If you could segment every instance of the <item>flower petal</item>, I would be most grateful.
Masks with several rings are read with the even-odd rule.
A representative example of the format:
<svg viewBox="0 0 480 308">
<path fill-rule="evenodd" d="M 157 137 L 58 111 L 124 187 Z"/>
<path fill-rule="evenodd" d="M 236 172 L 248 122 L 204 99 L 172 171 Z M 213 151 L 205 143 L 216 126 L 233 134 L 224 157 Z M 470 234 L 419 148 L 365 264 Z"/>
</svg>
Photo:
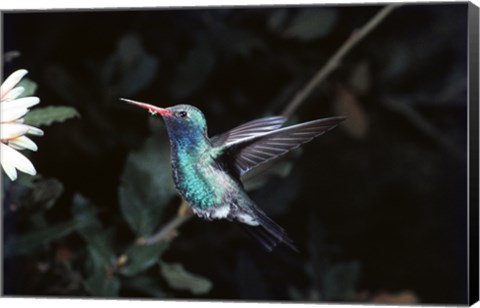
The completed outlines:
<svg viewBox="0 0 480 308">
<path fill-rule="evenodd" d="M 24 88 L 22 87 L 16 87 L 8 92 L 3 98 L 2 96 L 2 102 L 14 100 L 24 92 Z"/>
<path fill-rule="evenodd" d="M 23 135 L 30 131 L 31 127 L 27 125 L 16 123 L 3 123 L 1 124 L 0 133 L 0 139 L 12 139 Z"/>
<path fill-rule="evenodd" d="M 13 73 L 4 81 L 0 87 L 0 99 L 3 100 L 3 99 L 10 91 L 10 90 L 14 88 L 18 83 L 28 72 L 27 70 L 21 69 L 22 70 L 18 70 Z"/>
<path fill-rule="evenodd" d="M 0 142 L 1 150 L 1 162 L 2 166 L 7 166 L 10 170 L 5 173 L 11 172 L 11 165 L 12 166 L 17 169 L 25 173 L 32 175 L 36 175 L 36 171 L 33 165 L 24 155 L 4 144 Z"/>
<path fill-rule="evenodd" d="M 43 136 L 44 134 L 43 130 L 40 129 L 29 125 L 24 125 L 28 127 L 28 129 L 27 134 L 39 136 Z"/>
<path fill-rule="evenodd" d="M 29 110 L 30 109 L 24 108 L 9 108 L 5 110 L 1 110 L 0 118 L 0 122 L 11 122 L 16 120 L 24 116 Z"/>
<path fill-rule="evenodd" d="M 3 169 L 7 175 L 12 181 L 16 180 L 17 176 L 17 173 L 15 168 L 11 160 L 10 160 L 5 156 L 8 155 L 4 152 L 3 148 L 5 147 L 9 148 L 8 147 L 2 143 L 0 143 L 0 163 Z"/>
<path fill-rule="evenodd" d="M 38 149 L 37 145 L 29 138 L 25 136 L 22 136 L 11 140 L 9 140 L 8 145 L 13 148 L 17 150 L 21 150 L 26 149 L 34 151 L 37 151 Z"/>
<path fill-rule="evenodd" d="M 25 97 L 9 101 L 5 101 L 0 104 L 0 109 L 1 107 L 2 112 L 8 109 L 17 108 L 29 108 L 39 103 L 40 101 L 39 97 L 35 97 L 31 96 L 33 97 Z"/>
</svg>

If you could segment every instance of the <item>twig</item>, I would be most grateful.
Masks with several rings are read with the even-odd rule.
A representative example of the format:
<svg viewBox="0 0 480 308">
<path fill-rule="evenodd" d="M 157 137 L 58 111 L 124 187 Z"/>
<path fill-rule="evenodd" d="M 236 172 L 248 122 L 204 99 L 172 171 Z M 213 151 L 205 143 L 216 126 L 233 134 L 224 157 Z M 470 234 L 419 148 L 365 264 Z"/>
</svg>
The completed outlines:
<svg viewBox="0 0 480 308">
<path fill-rule="evenodd" d="M 142 244 L 149 245 L 157 243 L 163 241 L 167 240 L 174 230 L 175 230 L 189 220 L 194 214 L 190 211 L 179 211 L 178 215 L 177 215 L 165 225 L 156 233 L 150 237 L 149 237 L 140 241 Z M 179 207 L 180 209 L 183 207 L 188 206 L 183 199 Z"/>
<path fill-rule="evenodd" d="M 291 116 L 300 105 L 312 92 L 332 71 L 336 69 L 345 55 L 360 41 L 374 29 L 395 9 L 401 5 L 399 4 L 390 4 L 381 10 L 366 24 L 358 30 L 354 31 L 351 35 L 337 51 L 319 71 L 314 76 L 293 98 L 286 107 L 282 114 L 287 117 Z"/>
<path fill-rule="evenodd" d="M 423 134 L 431 140 L 445 149 L 450 154 L 456 158 L 461 159 L 465 156 L 459 148 L 447 138 L 443 135 L 419 113 L 417 111 L 407 104 L 403 104 L 393 101 L 389 100 L 384 102 L 385 107 L 394 112 L 402 116 L 407 120 L 408 120 L 410 125 Z"/>
</svg>

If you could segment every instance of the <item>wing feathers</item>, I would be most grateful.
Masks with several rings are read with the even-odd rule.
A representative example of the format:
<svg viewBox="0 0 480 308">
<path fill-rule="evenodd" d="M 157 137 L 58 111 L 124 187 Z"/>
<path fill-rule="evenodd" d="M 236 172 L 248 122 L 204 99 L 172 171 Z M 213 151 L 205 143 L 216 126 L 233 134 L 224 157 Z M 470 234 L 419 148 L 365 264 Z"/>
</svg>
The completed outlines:
<svg viewBox="0 0 480 308">
<path fill-rule="evenodd" d="M 259 119 L 248 122 L 224 133 L 220 135 L 211 138 L 211 142 L 212 142 L 214 146 L 226 145 L 228 146 L 241 141 L 257 136 L 262 135 L 277 129 L 281 127 L 285 122 L 288 118 L 281 116 L 273 116 Z"/>
<path fill-rule="evenodd" d="M 336 126 L 346 118 L 342 117 L 332 117 L 303 123 L 276 130 L 249 138 L 244 140 L 237 141 L 230 145 L 231 151 L 229 151 L 233 159 L 234 169 L 240 176 L 260 164 L 280 156 L 321 135 Z M 229 146 L 227 143 L 227 152 Z"/>
</svg>

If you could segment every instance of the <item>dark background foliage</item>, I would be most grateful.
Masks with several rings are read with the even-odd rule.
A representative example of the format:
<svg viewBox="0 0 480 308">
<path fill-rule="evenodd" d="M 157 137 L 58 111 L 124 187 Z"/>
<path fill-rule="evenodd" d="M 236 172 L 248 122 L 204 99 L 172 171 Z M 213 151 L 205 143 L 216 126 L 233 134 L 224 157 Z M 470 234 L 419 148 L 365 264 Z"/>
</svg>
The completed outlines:
<svg viewBox="0 0 480 308">
<path fill-rule="evenodd" d="M 177 236 L 167 243 L 145 246 L 134 242 L 140 237 L 147 237 L 175 216 L 180 200 L 171 188 L 168 149 L 162 122 L 118 100 L 121 96 L 162 106 L 189 103 L 205 111 L 211 136 L 254 118 L 280 113 L 294 95 L 357 28 L 363 26 L 381 6 L 275 7 L 159 10 L 26 12 L 4 13 L 4 55 L 17 51 L 4 64 L 4 76 L 21 67 L 29 70 L 28 78 L 37 83 L 41 106 L 67 105 L 75 108 L 81 117 L 45 127 L 45 136 L 36 139 L 40 151 L 29 155 L 40 175 L 11 183 L 4 176 L 4 293 L 10 295 L 100 296 L 265 300 L 466 303 L 467 276 L 466 225 L 467 4 L 401 6 L 345 57 L 339 68 L 296 110 L 292 123 L 338 114 L 348 116 L 348 122 L 303 147 L 251 189 L 250 194 L 267 213 L 287 230 L 301 251 L 299 255 L 282 247 L 268 254 L 236 226 L 227 222 L 206 222 L 195 218 L 179 228 Z"/>
</svg>

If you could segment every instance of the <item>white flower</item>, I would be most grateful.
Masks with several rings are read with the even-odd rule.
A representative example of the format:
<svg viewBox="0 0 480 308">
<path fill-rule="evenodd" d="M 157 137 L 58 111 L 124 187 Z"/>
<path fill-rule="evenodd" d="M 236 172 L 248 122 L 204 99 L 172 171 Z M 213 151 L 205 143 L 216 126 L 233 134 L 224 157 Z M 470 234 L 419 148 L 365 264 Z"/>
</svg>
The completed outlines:
<svg viewBox="0 0 480 308">
<path fill-rule="evenodd" d="M 35 127 L 29 125 L 23 124 L 23 118 L 30 108 L 40 102 L 39 97 L 28 97 L 18 98 L 24 91 L 23 87 L 15 87 L 28 72 L 25 70 L 17 70 L 7 78 L 0 88 L 0 160 L 2 168 L 12 181 L 17 178 L 17 169 L 23 172 L 31 175 L 35 175 L 36 171 L 32 163 L 22 154 L 18 150 L 28 149 L 33 151 L 37 151 L 37 146 L 26 134 L 39 136 L 43 135 L 43 131 Z"/>
</svg>

